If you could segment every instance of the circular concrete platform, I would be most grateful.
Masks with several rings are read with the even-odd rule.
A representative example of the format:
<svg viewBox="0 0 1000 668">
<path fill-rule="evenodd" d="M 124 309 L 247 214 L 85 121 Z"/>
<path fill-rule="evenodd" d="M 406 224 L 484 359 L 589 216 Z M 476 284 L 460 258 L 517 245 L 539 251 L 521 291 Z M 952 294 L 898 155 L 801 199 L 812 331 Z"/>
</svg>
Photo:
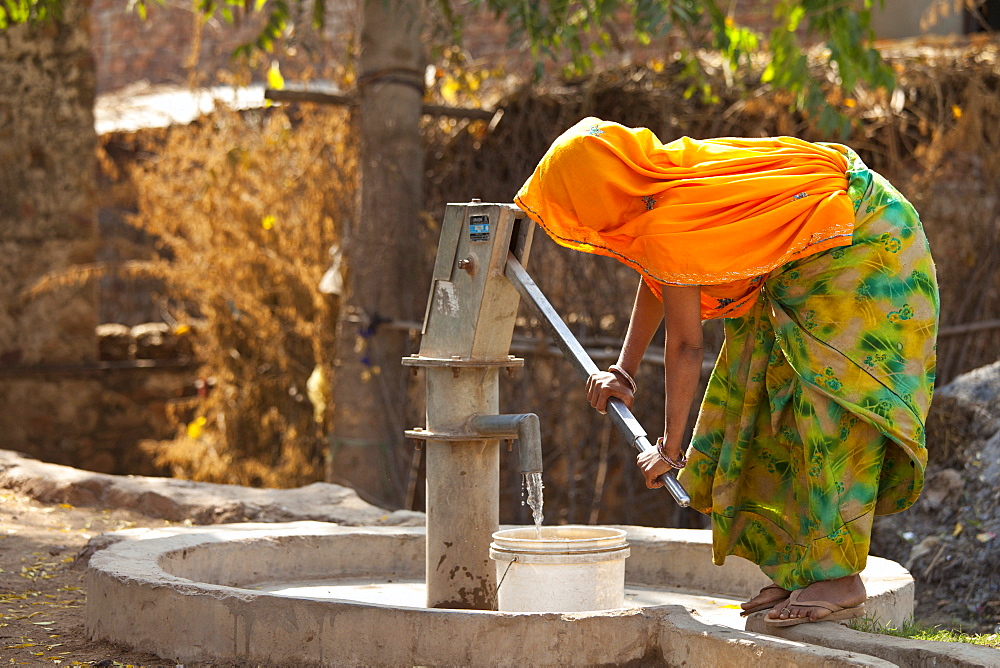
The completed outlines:
<svg viewBox="0 0 1000 668">
<path fill-rule="evenodd" d="M 638 663 L 722 665 L 755 662 L 812 665 L 892 665 L 869 656 L 745 632 L 737 604 L 769 582 L 752 563 L 731 556 L 721 568 L 711 563 L 710 531 L 625 527 L 632 555 L 626 561 L 626 606 L 620 610 L 580 613 L 509 613 L 424 609 L 424 529 L 419 527 L 342 527 L 314 521 L 279 524 L 241 524 L 125 531 L 108 534 L 116 542 L 92 555 L 88 573 L 87 629 L 91 637 L 137 647 L 180 662 L 223 662 L 312 665 L 580 665 Z M 906 571 L 896 563 L 871 557 L 863 576 L 870 595 L 866 608 L 885 622 L 900 625 L 913 611 L 913 580 Z"/>
</svg>

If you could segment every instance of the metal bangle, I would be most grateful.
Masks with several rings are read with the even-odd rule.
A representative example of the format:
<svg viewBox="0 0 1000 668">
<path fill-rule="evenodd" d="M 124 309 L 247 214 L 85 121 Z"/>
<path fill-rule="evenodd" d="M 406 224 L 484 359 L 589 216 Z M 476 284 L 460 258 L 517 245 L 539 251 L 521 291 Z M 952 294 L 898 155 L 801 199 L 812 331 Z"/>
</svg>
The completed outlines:
<svg viewBox="0 0 1000 668">
<path fill-rule="evenodd" d="M 663 443 L 663 437 L 657 438 L 655 447 L 658 455 L 662 460 L 675 469 L 681 469 L 685 467 L 687 463 L 687 459 L 683 453 L 678 461 L 673 460 L 662 451 Z"/>
<path fill-rule="evenodd" d="M 625 380 L 633 394 L 634 395 L 638 389 L 635 381 L 631 375 L 620 366 L 616 364 L 609 365 L 608 371 L 614 374 L 617 373 Z"/>
</svg>

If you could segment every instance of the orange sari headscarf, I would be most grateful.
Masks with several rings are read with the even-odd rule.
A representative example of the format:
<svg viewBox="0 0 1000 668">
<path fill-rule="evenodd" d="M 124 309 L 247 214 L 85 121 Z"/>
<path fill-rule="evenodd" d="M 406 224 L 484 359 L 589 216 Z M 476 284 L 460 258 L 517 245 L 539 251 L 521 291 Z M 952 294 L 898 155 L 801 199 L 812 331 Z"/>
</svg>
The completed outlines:
<svg viewBox="0 0 1000 668">
<path fill-rule="evenodd" d="M 515 202 L 559 244 L 577 250 L 614 257 L 637 269 L 659 297 L 661 284 L 703 286 L 702 317 L 735 317 L 748 309 L 764 274 L 792 260 L 850 243 L 855 219 L 853 205 L 847 193 L 847 158 L 836 145 L 820 145 L 789 137 L 757 139 L 729 138 L 698 140 L 685 137 L 663 145 L 649 129 L 631 128 L 589 117 L 569 129 L 554 142 L 517 195 Z"/>
</svg>

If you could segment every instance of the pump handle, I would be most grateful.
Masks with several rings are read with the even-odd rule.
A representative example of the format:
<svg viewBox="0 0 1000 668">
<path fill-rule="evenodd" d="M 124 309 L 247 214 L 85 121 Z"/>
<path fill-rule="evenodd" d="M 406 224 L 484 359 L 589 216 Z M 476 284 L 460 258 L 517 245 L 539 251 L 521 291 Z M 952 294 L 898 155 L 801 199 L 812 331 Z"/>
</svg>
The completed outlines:
<svg viewBox="0 0 1000 668">
<path fill-rule="evenodd" d="M 541 322 L 546 331 L 550 335 L 581 377 L 586 379 L 600 370 L 514 255 L 509 252 L 504 273 Z M 636 449 L 642 452 L 653 447 L 641 425 L 620 399 L 613 397 L 607 403 L 607 414 L 618 429 Z M 670 471 L 658 478 L 681 507 L 687 507 L 690 502 L 689 496 Z"/>
</svg>

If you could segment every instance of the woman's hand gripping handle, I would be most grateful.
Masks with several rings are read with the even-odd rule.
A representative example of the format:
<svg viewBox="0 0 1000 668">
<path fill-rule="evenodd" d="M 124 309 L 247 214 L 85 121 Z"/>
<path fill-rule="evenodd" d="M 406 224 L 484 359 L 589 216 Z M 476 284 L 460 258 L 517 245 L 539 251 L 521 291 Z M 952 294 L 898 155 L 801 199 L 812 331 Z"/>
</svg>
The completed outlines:
<svg viewBox="0 0 1000 668">
<path fill-rule="evenodd" d="M 607 371 L 594 373 L 587 379 L 587 397 L 591 406 L 603 414 L 607 414 L 607 403 L 610 398 L 615 397 L 619 399 L 624 403 L 626 408 L 631 409 L 634 401 L 634 396 L 636 389 L 635 382 L 628 373 L 614 365 Z"/>
<path fill-rule="evenodd" d="M 665 487 L 680 506 L 687 507 L 690 502 L 689 496 L 670 471 L 673 467 L 664 459 L 656 446 L 650 444 L 645 432 L 630 411 L 634 398 L 634 382 L 629 374 L 620 370 L 616 373 L 612 371 L 594 373 L 587 380 L 588 399 L 593 407 L 603 413 L 608 413 L 623 434 L 631 438 L 632 443 L 639 451 L 638 461 L 648 488 Z"/>
</svg>

